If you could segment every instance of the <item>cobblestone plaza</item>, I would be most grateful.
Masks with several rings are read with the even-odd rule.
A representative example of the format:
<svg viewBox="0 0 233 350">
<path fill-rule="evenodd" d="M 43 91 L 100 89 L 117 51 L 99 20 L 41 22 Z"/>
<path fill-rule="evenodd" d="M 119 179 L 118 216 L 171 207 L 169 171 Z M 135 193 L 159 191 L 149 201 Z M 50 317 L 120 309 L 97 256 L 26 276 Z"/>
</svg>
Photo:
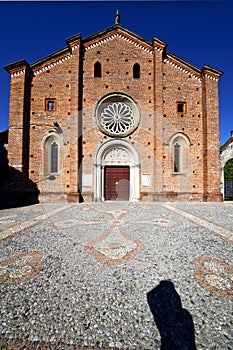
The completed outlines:
<svg viewBox="0 0 233 350">
<path fill-rule="evenodd" d="M 1 255 L 0 276 L 1 302 L 0 349 L 7 349 L 139 349 L 160 349 L 162 333 L 158 326 L 158 318 L 154 318 L 148 303 L 148 293 L 162 285 L 173 286 L 183 311 L 189 314 L 194 326 L 196 349 L 216 350 L 233 348 L 232 326 L 233 282 L 232 250 L 233 236 L 233 202 L 215 203 L 170 202 L 160 203 L 134 202 L 114 202 L 72 204 L 66 203 L 43 203 L 32 206 L 1 210 L 0 215 L 0 233 Z M 172 295 L 165 289 L 166 299 L 161 293 L 158 302 L 161 314 L 160 321 L 173 320 L 167 304 L 172 305 Z M 179 338 L 180 329 L 176 321 L 172 332 L 175 338 Z M 164 311 L 169 310 L 166 316 Z"/>
</svg>

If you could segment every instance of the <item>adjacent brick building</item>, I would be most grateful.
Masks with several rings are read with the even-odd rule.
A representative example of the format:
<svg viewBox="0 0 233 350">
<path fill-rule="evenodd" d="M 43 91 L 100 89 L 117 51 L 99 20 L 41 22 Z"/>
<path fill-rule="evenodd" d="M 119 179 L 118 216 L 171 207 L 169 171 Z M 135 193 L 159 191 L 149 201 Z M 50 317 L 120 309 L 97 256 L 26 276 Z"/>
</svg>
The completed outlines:
<svg viewBox="0 0 233 350">
<path fill-rule="evenodd" d="M 218 82 L 222 72 L 207 65 L 200 69 L 167 51 L 167 43 L 155 37 L 150 42 L 122 26 L 117 15 L 116 24 L 84 39 L 79 34 L 66 40 L 66 47 L 32 64 L 28 64 L 25 59 L 5 67 L 11 77 L 9 121 L 9 141 L 8 152 L 9 164 L 27 175 L 37 185 L 40 192 L 40 200 L 66 200 L 75 202 L 84 201 L 123 200 L 141 201 L 176 200 L 219 201 L 223 198 L 220 189 L 219 123 Z"/>
</svg>

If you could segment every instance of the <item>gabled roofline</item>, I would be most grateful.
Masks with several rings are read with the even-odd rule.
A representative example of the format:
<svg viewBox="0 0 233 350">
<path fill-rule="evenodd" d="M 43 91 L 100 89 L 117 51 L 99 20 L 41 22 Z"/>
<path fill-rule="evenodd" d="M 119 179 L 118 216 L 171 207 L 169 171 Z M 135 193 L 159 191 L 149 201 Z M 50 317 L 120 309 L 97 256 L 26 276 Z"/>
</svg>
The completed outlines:
<svg viewBox="0 0 233 350">
<path fill-rule="evenodd" d="M 165 49 L 167 47 L 168 43 L 164 41 L 157 37 L 153 36 L 153 42 L 155 42 L 160 45 L 164 47 Z"/>
<path fill-rule="evenodd" d="M 174 54 L 168 51 L 166 51 L 165 58 L 171 58 L 177 61 L 193 70 L 197 72 L 197 73 L 201 73 L 201 69 L 191 64 L 185 60 Z"/>
<path fill-rule="evenodd" d="M 32 68 L 32 69 L 47 62 L 56 58 L 64 54 L 69 53 L 70 53 L 70 49 L 67 47 L 64 48 L 59 50 L 37 61 L 36 61 L 29 66 Z"/>
<path fill-rule="evenodd" d="M 67 46 L 71 46 L 69 45 L 72 44 L 74 42 L 78 41 L 82 39 L 81 34 L 77 34 L 73 36 L 66 39 Z"/>
<path fill-rule="evenodd" d="M 233 143 L 233 136 L 231 137 L 229 137 L 231 138 L 227 140 L 220 148 L 220 153 L 224 151 L 228 146 L 232 141 Z"/>
<path fill-rule="evenodd" d="M 62 55 L 67 53 L 71 53 L 71 50 L 70 45 L 74 42 L 82 39 L 80 34 L 77 34 L 73 36 L 66 39 L 67 46 L 52 53 L 36 61 L 31 64 L 28 63 L 25 59 L 17 61 L 8 65 L 4 66 L 4 69 L 9 73 L 11 71 L 24 66 L 25 67 L 26 66 L 32 68 L 32 69 L 58 57 Z"/>
<path fill-rule="evenodd" d="M 8 65 L 3 68 L 9 73 L 22 67 L 30 68 L 33 69 L 57 58 L 63 55 L 72 53 L 72 49 L 76 47 L 78 41 L 84 45 L 92 42 L 98 39 L 102 36 L 106 36 L 112 32 L 116 31 L 120 31 L 133 38 L 138 41 L 147 46 L 147 50 L 151 50 L 151 54 L 155 48 L 155 44 L 158 45 L 160 52 L 163 52 L 163 59 L 170 59 L 176 61 L 182 65 L 197 73 L 201 76 L 210 73 L 210 75 L 214 77 L 213 79 L 216 79 L 216 76 L 219 77 L 224 73 L 222 71 L 207 65 L 205 65 L 201 68 L 196 67 L 185 60 L 168 51 L 167 50 L 167 43 L 160 39 L 154 36 L 152 42 L 142 37 L 118 23 L 113 25 L 83 39 L 79 33 L 71 37 L 66 39 L 67 46 L 59 50 L 40 59 L 29 65 L 27 61 L 24 59 Z"/>
<path fill-rule="evenodd" d="M 204 65 L 202 69 L 202 73 L 206 70 L 219 76 L 222 76 L 220 75 L 224 74 L 224 72 L 218 69 L 208 65 Z"/>
<path fill-rule="evenodd" d="M 24 59 L 22 60 L 20 60 L 5 66 L 4 67 L 4 68 L 9 74 L 12 70 L 22 67 L 30 67 L 29 63 Z"/>
<path fill-rule="evenodd" d="M 134 37 L 138 40 L 139 40 L 152 47 L 152 42 L 142 37 L 126 28 L 119 24 L 114 24 L 116 25 L 111 26 L 100 31 L 94 34 L 83 39 L 83 43 L 85 44 L 94 40 L 101 36 L 103 36 L 113 31 L 117 30 L 121 30 L 129 35 Z"/>
</svg>

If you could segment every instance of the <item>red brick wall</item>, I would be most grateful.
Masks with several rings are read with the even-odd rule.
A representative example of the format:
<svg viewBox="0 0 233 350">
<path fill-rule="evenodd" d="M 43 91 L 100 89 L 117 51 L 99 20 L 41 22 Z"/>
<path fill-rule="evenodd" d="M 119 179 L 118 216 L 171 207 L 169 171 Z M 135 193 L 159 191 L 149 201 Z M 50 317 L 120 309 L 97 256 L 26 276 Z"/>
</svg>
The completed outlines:
<svg viewBox="0 0 233 350">
<path fill-rule="evenodd" d="M 203 70 L 203 79 L 202 83 L 203 89 L 203 113 L 204 117 L 203 126 L 203 150 L 204 170 L 203 174 L 204 188 L 204 200 L 209 201 L 214 201 L 218 200 L 221 196 L 220 191 L 220 151 L 219 128 L 219 112 L 218 89 L 218 84 L 216 80 L 208 74 L 210 72 Z"/>
<path fill-rule="evenodd" d="M 35 69 L 34 76 L 32 80 L 31 97 L 31 134 L 30 157 L 30 175 L 33 181 L 38 182 L 42 194 L 51 193 L 68 194 L 71 199 L 77 201 L 79 196 L 78 183 L 78 167 L 79 169 L 78 148 L 79 134 L 82 134 L 78 129 L 79 97 L 79 82 L 80 74 L 79 59 L 80 49 L 77 48 L 72 51 L 72 57 L 61 62 L 53 66 L 51 62 L 46 65 L 51 67 L 43 72 L 36 73 L 39 68 Z M 53 124 L 57 122 L 62 131 L 59 136 L 61 140 L 61 147 L 59 155 L 59 161 L 60 169 L 59 174 L 55 180 L 51 180 L 48 176 L 44 174 L 43 159 L 43 135 L 49 136 L 49 132 L 57 130 Z M 56 99 L 56 108 L 53 112 L 45 110 L 45 102 L 46 98 Z"/>
<path fill-rule="evenodd" d="M 25 94 L 27 82 L 27 76 L 26 67 L 22 65 L 19 75 L 11 76 L 10 92 L 11 100 L 10 98 L 9 115 L 9 131 L 8 142 L 9 144 L 8 149 L 9 165 L 13 166 L 22 172 L 24 162 L 23 155 L 23 142 L 25 131 L 24 133 L 25 111 L 25 105 L 28 101 L 25 101 Z"/>
<path fill-rule="evenodd" d="M 203 181 L 202 177 L 203 169 L 203 158 L 202 154 L 203 150 L 202 141 L 202 117 L 201 82 L 193 77 L 189 74 L 181 71 L 165 62 L 163 72 L 163 127 L 165 148 L 165 152 L 164 156 L 166 157 L 164 161 L 165 181 L 168 192 L 175 192 L 180 189 L 184 192 L 202 194 L 203 190 Z M 186 176 L 182 174 L 178 175 L 173 173 L 172 164 L 172 155 L 169 145 L 169 141 L 172 135 L 177 132 L 185 134 L 190 140 L 191 144 L 189 150 L 189 164 L 187 164 L 187 171 Z M 176 102 L 186 102 L 186 113 L 177 113 Z"/>
<path fill-rule="evenodd" d="M 126 140 L 133 142 L 140 155 L 141 164 L 144 172 L 148 172 L 153 174 L 154 164 L 154 83 L 153 71 L 154 69 L 153 60 L 153 55 L 140 49 L 129 43 L 125 42 L 119 37 L 93 49 L 86 51 L 84 63 L 83 92 L 83 125 L 84 129 L 83 136 L 83 152 L 84 156 L 83 163 L 83 173 L 93 173 L 93 161 L 95 156 L 96 150 L 100 143 L 110 139 L 110 137 L 103 135 L 96 126 L 94 115 L 96 105 L 103 95 L 110 94 L 116 92 L 122 92 L 130 95 L 139 106 L 141 114 L 140 124 L 136 132 L 130 136 L 126 137 Z M 102 78 L 94 78 L 94 62 L 100 61 L 102 68 Z M 135 63 L 140 64 L 140 79 L 133 79 L 133 67 Z"/>
<path fill-rule="evenodd" d="M 128 94 L 137 103 L 140 110 L 140 123 L 138 129 L 125 139 L 133 143 L 140 156 L 141 173 L 152 174 L 152 185 L 149 189 L 141 186 L 141 200 L 187 199 L 192 200 L 221 200 L 220 192 L 218 91 L 217 74 L 210 74 L 207 68 L 202 75 L 200 70 L 191 67 L 169 55 L 164 59 L 166 55 L 165 45 L 155 41 L 147 51 L 148 43 L 137 47 L 137 39 L 134 38 L 134 43 L 124 40 L 118 36 L 95 47 L 89 47 L 90 43 L 84 40 L 84 48 L 81 41 L 70 44 L 68 48 L 59 55 L 31 66 L 33 74 L 30 93 L 25 101 L 25 74 L 13 77 L 11 83 L 11 95 L 9 121 L 9 156 L 11 164 L 22 164 L 23 154 L 23 139 L 22 130 L 25 117 L 25 103 L 30 107 L 30 143 L 28 143 L 29 159 L 29 176 L 38 186 L 42 194 L 49 193 L 74 201 L 80 201 L 80 189 L 84 200 L 92 200 L 94 193 L 94 174 L 92 187 L 81 187 L 82 174 L 93 174 L 96 151 L 100 144 L 110 139 L 97 128 L 95 117 L 95 109 L 99 100 L 105 95 L 117 92 Z M 50 132 L 55 130 L 54 123 L 58 123 L 62 131 L 59 136 L 62 141 L 59 157 L 60 173 L 53 181 L 43 171 L 43 142 Z M 189 161 L 185 166 L 185 174 L 174 174 L 172 149 L 169 144 L 171 137 L 176 133 L 185 134 L 190 142 L 187 152 Z M 56 111 L 45 111 L 45 98 L 56 98 Z M 101 78 L 94 77 L 94 65 L 97 60 L 101 63 L 102 71 Z M 133 79 L 133 66 L 137 62 L 140 66 L 140 79 Z M 186 113 L 177 113 L 177 102 L 186 102 Z"/>
</svg>

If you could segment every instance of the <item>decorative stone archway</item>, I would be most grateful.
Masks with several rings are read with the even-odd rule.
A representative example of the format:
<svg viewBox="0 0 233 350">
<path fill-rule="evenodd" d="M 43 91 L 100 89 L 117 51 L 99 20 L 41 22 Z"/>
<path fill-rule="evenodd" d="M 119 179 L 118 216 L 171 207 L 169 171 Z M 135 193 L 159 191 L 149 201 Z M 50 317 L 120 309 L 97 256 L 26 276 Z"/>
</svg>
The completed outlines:
<svg viewBox="0 0 233 350">
<path fill-rule="evenodd" d="M 231 159 L 233 159 L 233 131 L 231 131 L 231 137 L 221 148 L 221 155 L 220 159 L 221 165 L 221 182 L 220 186 L 223 197 L 224 199 L 225 189 L 224 168 L 227 162 Z"/>
<path fill-rule="evenodd" d="M 107 166 L 129 166 L 130 170 L 130 188 L 129 201 L 138 201 L 140 198 L 140 161 L 138 153 L 132 144 L 125 140 L 119 139 L 113 139 L 106 142 L 100 146 L 97 150 L 95 158 L 95 169 L 94 200 L 97 201 L 105 201 L 104 192 L 104 168 Z"/>
</svg>

